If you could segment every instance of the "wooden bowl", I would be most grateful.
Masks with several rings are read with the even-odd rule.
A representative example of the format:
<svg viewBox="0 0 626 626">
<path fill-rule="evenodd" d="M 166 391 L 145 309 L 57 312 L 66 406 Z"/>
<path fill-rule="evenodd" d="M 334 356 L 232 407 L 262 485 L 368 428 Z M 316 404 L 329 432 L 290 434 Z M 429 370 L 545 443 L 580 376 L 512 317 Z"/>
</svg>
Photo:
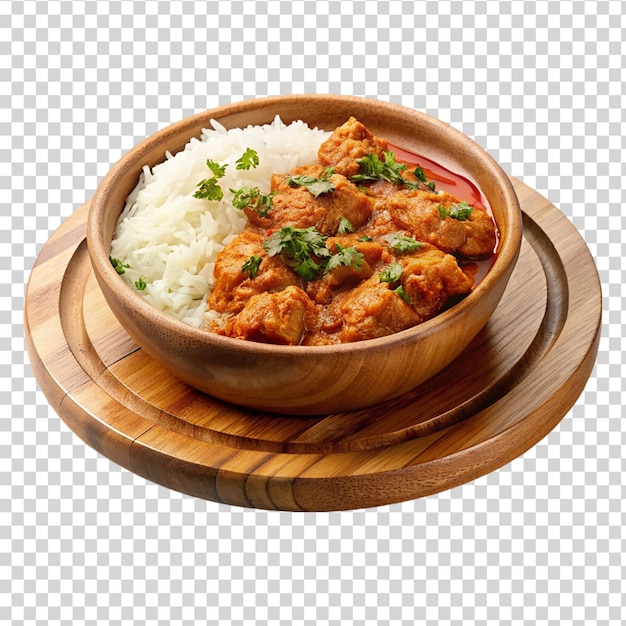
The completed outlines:
<svg viewBox="0 0 626 626">
<path fill-rule="evenodd" d="M 248 100 L 197 114 L 155 133 L 125 154 L 103 179 L 91 202 L 87 228 L 88 248 L 94 272 L 107 303 L 127 333 L 149 355 L 188 384 L 219 399 L 259 410 L 288 414 L 326 414 L 366 407 L 394 398 L 423 383 L 457 358 L 485 325 L 500 300 L 519 255 L 522 227 L 519 203 L 509 178 L 489 155 L 467 136 L 431 116 L 392 103 L 351 96 L 325 95 L 295 95 Z M 424 156 L 475 182 L 489 203 L 499 230 L 499 242 L 495 262 L 485 277 L 465 299 L 425 323 L 390 336 L 343 345 L 306 347 L 270 345 L 218 336 L 187 325 L 154 308 L 125 285 L 108 260 L 115 226 L 129 193 L 136 185 L 143 165 L 152 166 L 164 160 L 166 151 L 177 153 L 215 119 L 227 128 L 268 123 L 278 114 L 285 123 L 298 119 L 330 131 L 353 115 L 378 136 L 386 137 L 392 144 Z"/>
</svg>

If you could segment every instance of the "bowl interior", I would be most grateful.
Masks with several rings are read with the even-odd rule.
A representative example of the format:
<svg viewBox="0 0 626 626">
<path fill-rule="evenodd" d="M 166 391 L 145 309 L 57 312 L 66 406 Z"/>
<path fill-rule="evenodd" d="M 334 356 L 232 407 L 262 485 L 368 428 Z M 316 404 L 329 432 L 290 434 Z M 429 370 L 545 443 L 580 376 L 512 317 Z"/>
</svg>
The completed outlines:
<svg viewBox="0 0 626 626">
<path fill-rule="evenodd" d="M 160 130 L 133 148 L 115 164 L 97 189 L 90 206 L 87 227 L 87 241 L 93 269 L 106 301 L 126 331 L 146 352 L 187 383 L 217 398 L 261 410 L 283 413 L 316 414 L 357 409 L 399 396 L 434 375 L 458 356 L 487 321 L 499 301 L 519 254 L 522 230 L 519 204 L 510 180 L 493 159 L 472 140 L 449 125 L 426 114 L 391 103 L 352 96 L 302 95 L 248 100 L 201 113 Z M 142 168 L 162 162 L 167 151 L 173 154 L 183 149 L 192 137 L 199 137 L 213 118 L 228 129 L 270 123 L 278 116 L 286 123 L 300 119 L 312 126 L 331 131 L 353 115 L 376 135 L 387 138 L 391 144 L 428 158 L 475 183 L 487 201 L 498 226 L 499 241 L 494 263 L 476 288 L 462 301 L 424 323 L 392 335 L 348 344 L 317 346 L 280 346 L 222 337 L 188 325 L 156 309 L 123 283 L 109 261 L 112 236 L 127 197 L 137 184 Z M 381 370 L 386 376 L 381 386 Z"/>
<path fill-rule="evenodd" d="M 185 325 L 147 305 L 129 289 L 119 289 L 119 279 L 108 260 L 113 233 L 127 196 L 136 185 L 144 165 L 152 166 L 164 160 L 166 151 L 175 153 L 183 149 L 192 137 L 199 137 L 203 129 L 209 127 L 212 118 L 228 128 L 269 123 L 278 115 L 287 124 L 295 120 L 304 120 L 309 126 L 332 130 L 353 115 L 375 134 L 388 139 L 392 144 L 426 157 L 469 179 L 477 185 L 489 203 L 499 230 L 499 245 L 494 265 L 472 294 L 461 303 L 479 297 L 517 257 L 521 234 L 521 220 L 517 198 L 508 177 L 488 154 L 468 137 L 449 125 L 429 115 L 395 104 L 361 97 L 322 95 L 297 95 L 266 98 L 244 101 L 197 114 L 163 129 L 135 146 L 114 166 L 102 182 L 92 200 L 88 222 L 88 238 L 89 250 L 98 280 L 109 284 L 129 306 L 137 307 L 140 312 L 182 332 L 203 332 Z M 402 333 L 425 332 L 441 315 L 426 323 Z M 281 347 L 271 346 L 273 352 Z M 321 349 L 325 347 L 299 349 Z"/>
</svg>

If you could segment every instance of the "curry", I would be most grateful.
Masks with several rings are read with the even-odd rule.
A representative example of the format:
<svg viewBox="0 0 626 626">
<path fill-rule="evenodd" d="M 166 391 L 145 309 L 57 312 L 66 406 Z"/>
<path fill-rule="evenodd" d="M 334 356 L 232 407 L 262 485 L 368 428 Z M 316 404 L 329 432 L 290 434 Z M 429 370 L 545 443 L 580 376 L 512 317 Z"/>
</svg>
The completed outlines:
<svg viewBox="0 0 626 626">
<path fill-rule="evenodd" d="M 493 257 L 497 239 L 496 227 L 490 214 L 477 203 L 470 203 L 438 188 L 419 165 L 411 171 L 406 162 L 397 159 L 387 140 L 373 135 L 360 121 L 352 118 L 337 128 L 319 148 L 318 162 L 272 176 L 270 195 L 243 191 L 234 198 L 247 217 L 246 229 L 221 251 L 215 264 L 214 284 L 206 307 L 220 314 L 219 320 L 206 325 L 208 331 L 243 340 L 289 345 L 323 345 L 355 342 L 389 335 L 425 322 L 473 290 L 475 262 Z"/>
</svg>

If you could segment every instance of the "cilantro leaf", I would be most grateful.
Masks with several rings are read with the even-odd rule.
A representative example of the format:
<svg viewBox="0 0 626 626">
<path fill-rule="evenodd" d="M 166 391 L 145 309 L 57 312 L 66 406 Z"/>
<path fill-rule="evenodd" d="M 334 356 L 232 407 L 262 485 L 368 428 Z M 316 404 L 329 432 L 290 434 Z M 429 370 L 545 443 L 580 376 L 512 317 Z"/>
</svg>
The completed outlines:
<svg viewBox="0 0 626 626">
<path fill-rule="evenodd" d="M 214 200 L 221 200 L 223 197 L 223 190 L 217 182 L 217 180 L 225 175 L 227 164 L 222 165 L 210 159 L 207 159 L 206 164 L 209 169 L 213 174 L 213 177 L 202 180 L 197 185 L 197 190 L 194 192 L 193 197 L 201 199 Z"/>
<path fill-rule="evenodd" d="M 313 280 L 318 277 L 323 270 L 323 261 L 332 255 L 325 244 L 327 237 L 319 233 L 314 227 L 304 228 L 297 228 L 290 225 L 272 233 L 264 242 L 264 247 L 270 257 L 279 255 L 282 261 L 305 280 Z"/>
<path fill-rule="evenodd" d="M 417 179 L 417 183 L 406 179 L 403 174 L 407 167 L 406 164 L 397 162 L 394 151 L 384 151 L 382 161 L 377 154 L 372 153 L 356 160 L 360 167 L 360 172 L 352 177 L 352 182 L 358 182 L 384 180 L 392 184 L 401 186 L 403 185 L 413 189 L 419 189 L 421 184 L 431 191 L 435 191 L 435 185 L 433 181 L 428 181 L 422 167 L 418 165 L 413 173 Z"/>
<path fill-rule="evenodd" d="M 339 224 L 337 232 L 341 234 L 350 233 L 354 232 L 354 228 L 351 222 L 346 217 L 342 217 Z"/>
<path fill-rule="evenodd" d="M 262 258 L 259 256 L 251 256 L 242 266 L 242 273 L 249 273 L 251 279 L 253 280 L 257 275 Z"/>
<path fill-rule="evenodd" d="M 352 181 L 356 182 L 380 180 L 384 178 L 384 163 L 379 158 L 377 154 L 372 153 L 356 160 L 360 167 L 360 173 L 352 176 Z"/>
<path fill-rule="evenodd" d="M 221 165 L 219 163 L 215 162 L 210 159 L 207 159 L 206 164 L 209 169 L 213 174 L 215 178 L 221 178 L 225 175 L 225 171 L 227 167 L 227 164 Z"/>
<path fill-rule="evenodd" d="M 412 237 L 407 236 L 399 232 L 386 235 L 382 238 L 388 242 L 389 246 L 394 252 L 401 253 L 411 252 L 418 249 L 423 246 L 423 243 L 418 241 Z"/>
<path fill-rule="evenodd" d="M 412 304 L 410 299 L 405 292 L 402 285 L 399 285 L 394 291 L 398 296 L 408 304 Z"/>
<path fill-rule="evenodd" d="M 232 202 L 234 207 L 240 209 L 250 208 L 259 214 L 259 216 L 264 217 L 268 214 L 272 207 L 272 198 L 278 191 L 274 191 L 269 194 L 262 194 L 258 187 L 253 187 L 245 186 L 237 190 L 229 189 L 234 195 Z"/>
<path fill-rule="evenodd" d="M 236 162 L 236 170 L 248 170 L 251 168 L 256 168 L 259 164 L 259 160 L 258 153 L 254 150 L 248 147 L 240 158 Z"/>
<path fill-rule="evenodd" d="M 379 274 L 379 278 L 381 282 L 387 282 L 391 285 L 398 282 L 402 274 L 403 268 L 401 264 L 397 262 L 394 262 Z M 403 288 L 402 284 L 400 284 L 392 290 L 403 300 L 410 305 L 410 300 Z"/>
<path fill-rule="evenodd" d="M 315 198 L 322 194 L 332 192 L 335 188 L 335 184 L 329 179 L 334 173 L 333 168 L 327 167 L 322 173 L 319 178 L 317 178 L 311 175 L 296 175 L 290 176 L 285 180 L 290 187 L 304 186 Z"/>
<path fill-rule="evenodd" d="M 121 275 L 124 274 L 126 269 L 130 269 L 130 264 L 125 264 L 119 259 L 109 256 L 109 259 L 116 272 Z"/>
<path fill-rule="evenodd" d="M 352 176 L 352 181 L 357 182 L 383 180 L 398 185 L 405 182 L 401 172 L 406 169 L 406 165 L 396 161 L 394 152 L 386 151 L 383 154 L 383 161 L 381 161 L 377 154 L 372 153 L 356 160 L 360 167 L 360 173 Z"/>
<path fill-rule="evenodd" d="M 358 271 L 361 269 L 364 255 L 353 246 L 347 247 L 343 247 L 339 244 L 335 244 L 338 252 L 331 256 L 326 265 L 324 273 L 328 273 L 333 269 L 340 266 L 354 267 Z"/>
<path fill-rule="evenodd" d="M 427 181 L 425 173 L 422 167 L 418 165 L 413 173 L 419 182 L 426 186 L 430 191 L 435 191 L 435 183 L 432 181 Z"/>
<path fill-rule="evenodd" d="M 310 257 L 299 262 L 294 268 L 297 274 L 303 279 L 308 281 L 315 280 L 319 275 L 322 270 L 322 264 L 317 262 L 312 258 Z"/>
<path fill-rule="evenodd" d="M 217 177 L 202 180 L 197 186 L 198 188 L 193 195 L 195 198 L 211 200 L 221 200 L 223 197 L 223 190 L 217 182 Z"/>
<path fill-rule="evenodd" d="M 441 218 L 445 220 L 446 216 L 459 221 L 466 221 L 473 212 L 474 208 L 466 202 L 462 201 L 448 208 L 443 207 L 442 205 L 438 205 L 438 210 Z"/>
<path fill-rule="evenodd" d="M 146 283 L 143 277 L 139 277 L 139 279 L 133 283 L 136 289 L 142 291 L 146 289 Z"/>
<path fill-rule="evenodd" d="M 381 272 L 379 274 L 379 278 L 380 282 L 387 282 L 391 284 L 396 283 L 400 279 L 403 269 L 402 265 L 398 262 L 394 262 L 389 266 Z"/>
</svg>

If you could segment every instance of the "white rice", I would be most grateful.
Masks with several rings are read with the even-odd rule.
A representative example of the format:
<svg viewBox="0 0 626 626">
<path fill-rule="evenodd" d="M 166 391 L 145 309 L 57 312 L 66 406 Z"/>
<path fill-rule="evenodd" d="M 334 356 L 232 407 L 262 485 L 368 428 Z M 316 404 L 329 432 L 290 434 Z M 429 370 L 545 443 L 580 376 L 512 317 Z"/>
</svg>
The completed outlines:
<svg viewBox="0 0 626 626">
<path fill-rule="evenodd" d="M 194 138 L 176 155 L 166 154 L 166 160 L 151 169 L 145 165 L 137 186 L 129 196 L 118 222 L 112 243 L 111 256 L 129 266 L 121 276 L 132 289 L 140 278 L 146 283 L 145 289 L 136 291 L 154 306 L 188 324 L 199 327 L 204 319 L 207 299 L 213 284 L 213 271 L 217 255 L 234 236 L 243 230 L 246 220 L 242 211 L 232 206 L 232 191 L 245 186 L 258 187 L 262 193 L 269 193 L 272 173 L 285 173 L 297 166 L 316 162 L 318 148 L 330 133 L 315 128 L 311 129 L 302 120 L 286 125 L 277 116 L 271 124 L 227 130 L 215 120 L 211 120 L 212 128 L 203 130 L 200 140 Z M 199 182 L 213 176 L 206 164 L 207 158 L 227 167 L 225 176 L 218 181 L 224 193 L 222 201 L 211 201 L 192 197 Z M 258 167 L 247 170 L 237 170 L 235 164 L 247 148 L 255 149 L 260 161 Z"/>
</svg>

